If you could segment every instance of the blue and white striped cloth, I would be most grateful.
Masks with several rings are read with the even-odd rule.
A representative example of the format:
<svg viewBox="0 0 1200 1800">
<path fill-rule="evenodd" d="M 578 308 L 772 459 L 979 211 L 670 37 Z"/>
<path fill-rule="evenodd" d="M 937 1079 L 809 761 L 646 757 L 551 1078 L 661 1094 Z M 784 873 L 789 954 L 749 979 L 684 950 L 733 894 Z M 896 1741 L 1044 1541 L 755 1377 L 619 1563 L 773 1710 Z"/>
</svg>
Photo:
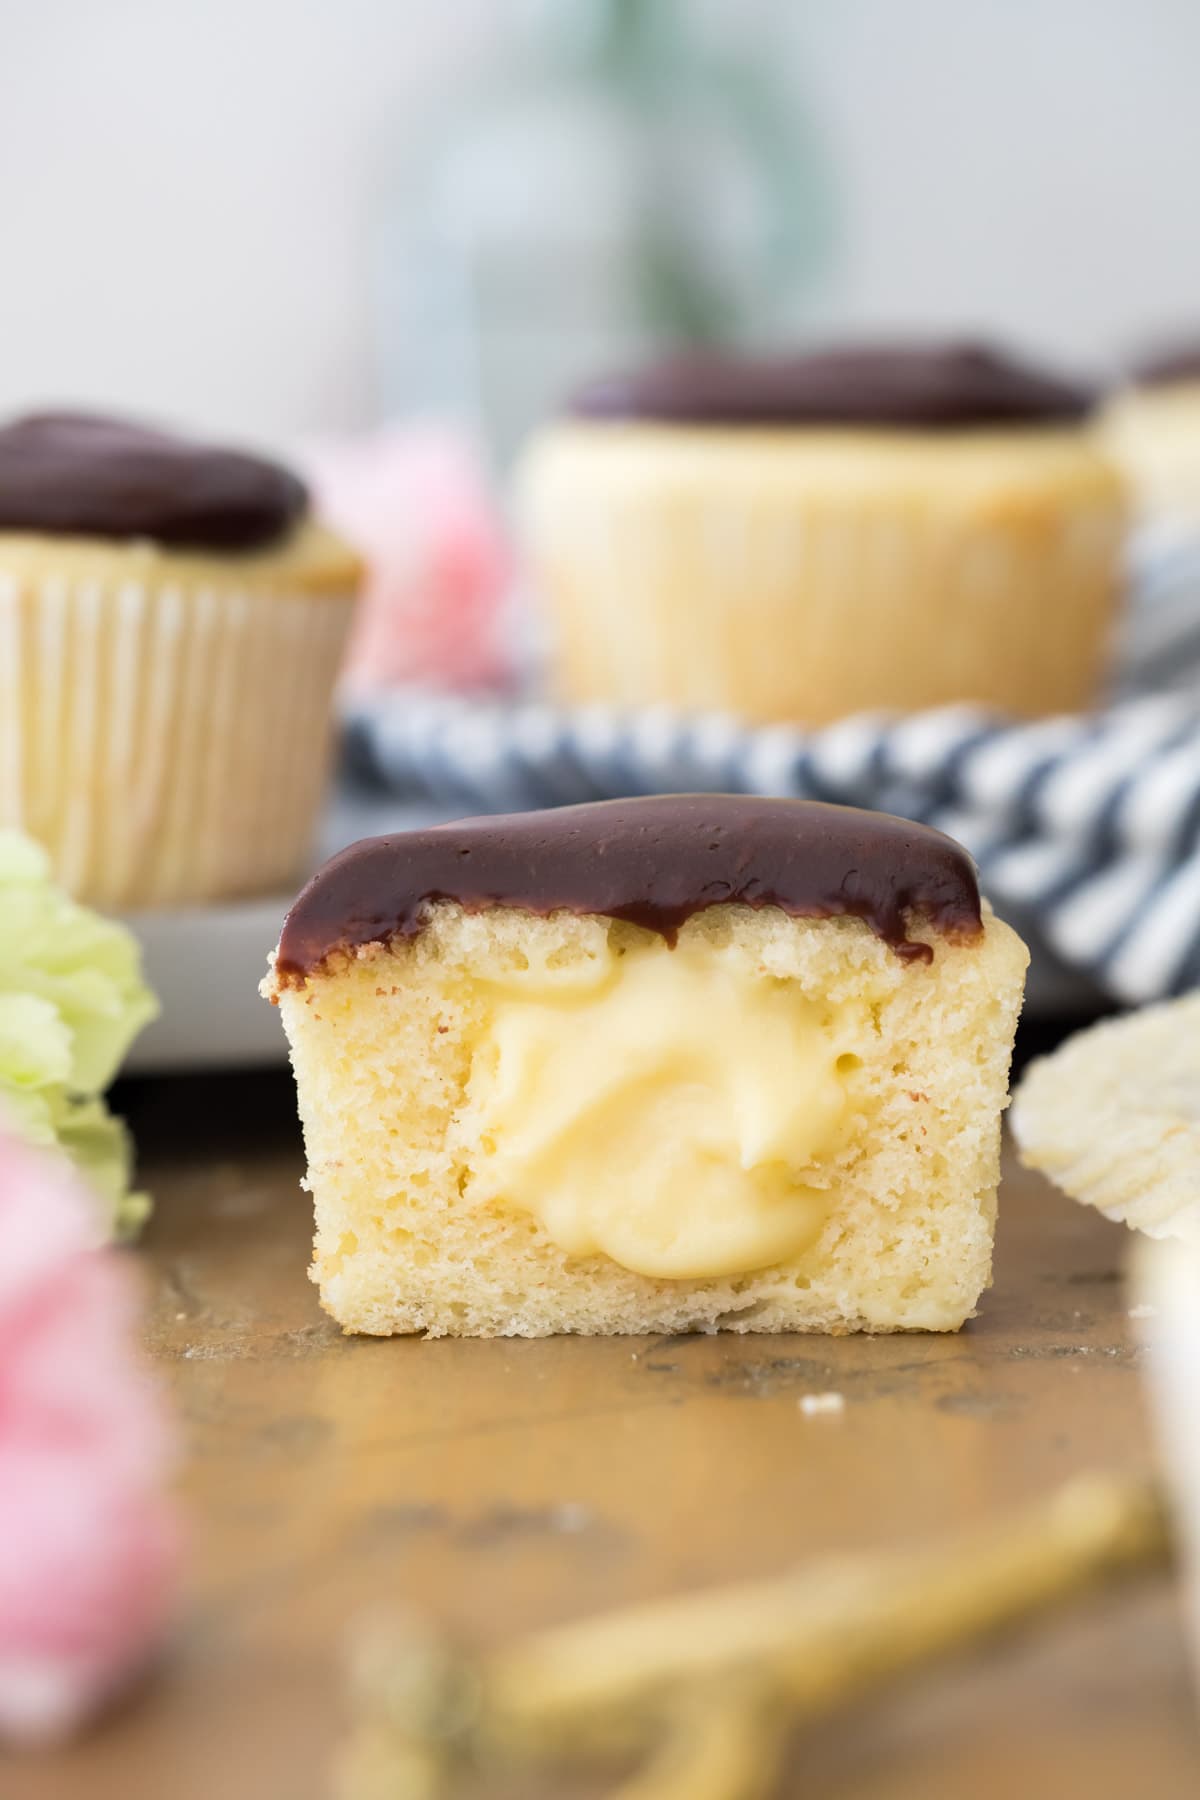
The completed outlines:
<svg viewBox="0 0 1200 1800">
<path fill-rule="evenodd" d="M 1200 986 L 1200 540 L 1159 536 L 1137 544 L 1131 564 L 1132 602 L 1113 702 L 1095 714 L 1019 724 L 960 706 L 901 718 L 860 716 L 811 733 L 789 727 L 749 728 L 727 717 L 557 709 L 538 702 L 501 702 L 403 692 L 356 700 L 346 716 L 347 778 L 356 794 L 414 797 L 449 812 L 509 811 L 651 792 L 724 791 L 804 797 L 881 809 L 933 824 L 964 842 L 979 862 L 982 883 L 1000 912 L 1034 923 L 1038 937 L 1067 968 L 1123 1002 L 1140 1002 Z"/>
</svg>

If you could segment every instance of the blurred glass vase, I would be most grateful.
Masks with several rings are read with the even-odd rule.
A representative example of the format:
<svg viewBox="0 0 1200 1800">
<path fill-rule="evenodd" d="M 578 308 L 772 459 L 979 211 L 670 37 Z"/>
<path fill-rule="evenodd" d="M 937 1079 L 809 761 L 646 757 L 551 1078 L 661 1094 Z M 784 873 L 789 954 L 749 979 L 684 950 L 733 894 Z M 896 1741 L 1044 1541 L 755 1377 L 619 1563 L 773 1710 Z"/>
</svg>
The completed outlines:
<svg viewBox="0 0 1200 1800">
<path fill-rule="evenodd" d="M 417 155 L 410 155 L 381 222 L 378 290 L 383 411 L 449 413 L 479 429 L 493 455 L 504 464 L 528 428 L 580 380 L 669 346 L 770 336 L 794 321 L 797 292 L 819 267 L 828 249 L 830 206 L 822 159 L 800 104 L 762 51 L 754 60 L 701 44 L 684 0 L 527 0 L 514 40 L 480 88 L 444 109 Z"/>
</svg>

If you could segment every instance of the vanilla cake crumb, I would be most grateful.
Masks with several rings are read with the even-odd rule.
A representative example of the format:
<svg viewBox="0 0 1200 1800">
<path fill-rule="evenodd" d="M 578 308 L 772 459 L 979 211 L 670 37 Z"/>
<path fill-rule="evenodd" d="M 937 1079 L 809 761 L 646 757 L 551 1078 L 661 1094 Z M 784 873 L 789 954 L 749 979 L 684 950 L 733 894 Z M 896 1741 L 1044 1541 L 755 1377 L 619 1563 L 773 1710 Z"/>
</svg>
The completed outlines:
<svg viewBox="0 0 1200 1800">
<path fill-rule="evenodd" d="M 431 906 L 418 934 L 339 953 L 302 978 L 263 984 L 282 1010 L 297 1082 L 317 1224 L 312 1273 L 326 1308 L 348 1331 L 440 1335 L 648 1334 L 723 1328 L 739 1332 L 955 1330 L 970 1316 L 990 1276 L 1002 1108 L 1027 955 L 1015 933 L 985 910 L 983 935 L 960 941 L 914 919 L 911 935 L 930 944 L 932 960 L 903 959 L 859 918 L 795 918 L 773 907 L 713 906 L 686 921 L 674 951 L 648 931 L 601 916 L 557 912 L 545 917 L 505 905 L 471 913 L 446 900 Z M 554 970 L 566 986 L 591 981 L 623 958 L 719 959 L 724 974 L 795 993 L 815 1031 L 834 1019 L 857 1035 L 837 1063 L 842 1100 L 813 1136 L 813 1164 L 802 1172 L 812 1210 L 792 1249 L 764 1266 L 682 1276 L 642 1272 L 601 1251 L 576 1252 L 580 1224 L 558 1202 L 573 1201 L 571 1176 L 538 1203 L 503 1184 L 521 1164 L 488 1131 L 497 1113 L 497 1000 L 526 969 Z M 620 1255 L 645 1261 L 643 1241 L 615 1234 Z M 628 1180 L 631 1209 L 646 1205 L 633 1160 Z M 589 1137 L 591 1161 L 604 1155 L 604 1133 Z M 620 1140 L 625 1115 L 614 1113 L 608 1125 Z M 585 1006 L 575 1016 L 586 1035 L 591 1015 Z"/>
</svg>

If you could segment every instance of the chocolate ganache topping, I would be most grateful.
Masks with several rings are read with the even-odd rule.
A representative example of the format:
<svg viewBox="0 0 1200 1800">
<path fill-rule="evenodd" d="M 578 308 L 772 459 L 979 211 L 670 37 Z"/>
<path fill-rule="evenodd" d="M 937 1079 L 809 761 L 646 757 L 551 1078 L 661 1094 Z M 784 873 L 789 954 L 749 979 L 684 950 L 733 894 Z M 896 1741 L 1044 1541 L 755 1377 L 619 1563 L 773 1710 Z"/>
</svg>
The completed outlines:
<svg viewBox="0 0 1200 1800">
<path fill-rule="evenodd" d="M 25 416 L 0 429 L 0 530 L 122 539 L 147 539 L 170 546 L 246 551 L 266 547 L 284 537 L 308 508 L 305 485 L 286 469 L 260 457 L 188 441 L 165 432 L 105 416 L 57 412 Z"/>
<path fill-rule="evenodd" d="M 755 360 L 729 355 L 687 354 L 628 375 L 595 380 L 573 395 L 567 410 L 576 417 L 598 420 L 741 426 L 821 425 L 936 430 L 1066 423 L 1082 419 L 1097 399 L 1092 390 L 1029 366 L 979 343 L 862 345 Z"/>
<path fill-rule="evenodd" d="M 431 902 L 454 901 L 471 913 L 507 905 L 544 916 L 558 910 L 617 918 L 647 928 L 673 944 L 680 927 L 697 912 L 724 903 L 777 907 L 798 918 L 858 917 L 903 957 L 930 959 L 930 946 L 907 937 L 909 916 L 921 915 L 946 935 L 971 938 L 981 931 L 980 899 L 972 862 L 960 845 L 933 829 L 882 814 L 808 801 L 722 795 L 676 795 L 601 802 L 546 811 L 459 821 L 420 831 L 363 840 L 331 859 L 304 888 L 285 921 L 275 967 L 281 982 L 299 982 L 334 952 L 418 934 Z"/>
<path fill-rule="evenodd" d="M 1200 382 L 1200 339 L 1171 343 L 1144 357 L 1132 365 L 1130 378 L 1134 385 L 1148 387 Z"/>
</svg>

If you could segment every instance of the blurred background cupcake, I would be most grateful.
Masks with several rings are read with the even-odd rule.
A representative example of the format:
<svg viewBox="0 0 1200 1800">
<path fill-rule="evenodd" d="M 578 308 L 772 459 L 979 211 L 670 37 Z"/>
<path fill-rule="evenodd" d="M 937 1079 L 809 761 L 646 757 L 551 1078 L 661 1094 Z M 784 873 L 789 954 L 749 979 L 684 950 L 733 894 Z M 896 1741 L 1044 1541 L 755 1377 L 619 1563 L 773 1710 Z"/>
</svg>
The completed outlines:
<svg viewBox="0 0 1200 1800">
<path fill-rule="evenodd" d="M 1147 521 L 1172 522 L 1200 529 L 1200 337 L 1188 343 L 1177 343 L 1135 363 L 1105 410 L 1102 421 L 1104 437 L 1111 453 L 1127 474 L 1139 515 Z"/>
<path fill-rule="evenodd" d="M 1025 717 L 1085 707 L 1099 691 L 1119 589 L 1123 499 L 1120 477 L 1086 431 L 1089 391 L 977 345 L 926 344 L 848 348 L 766 361 L 694 355 L 582 388 L 562 419 L 535 436 L 519 478 L 520 504 L 536 589 L 549 620 L 552 685 L 563 700 L 728 710 L 749 719 L 819 724 L 869 708 L 912 710 L 958 701 L 982 702 Z"/>
<path fill-rule="evenodd" d="M 24 417 L 0 429 L 0 825 L 20 827 L 46 847 L 58 878 L 75 896 L 112 909 L 157 907 L 279 891 L 303 874 L 325 786 L 331 731 L 331 695 L 349 623 L 359 567 L 354 554 L 310 517 L 304 484 L 274 462 L 99 415 L 48 413 Z"/>
</svg>

